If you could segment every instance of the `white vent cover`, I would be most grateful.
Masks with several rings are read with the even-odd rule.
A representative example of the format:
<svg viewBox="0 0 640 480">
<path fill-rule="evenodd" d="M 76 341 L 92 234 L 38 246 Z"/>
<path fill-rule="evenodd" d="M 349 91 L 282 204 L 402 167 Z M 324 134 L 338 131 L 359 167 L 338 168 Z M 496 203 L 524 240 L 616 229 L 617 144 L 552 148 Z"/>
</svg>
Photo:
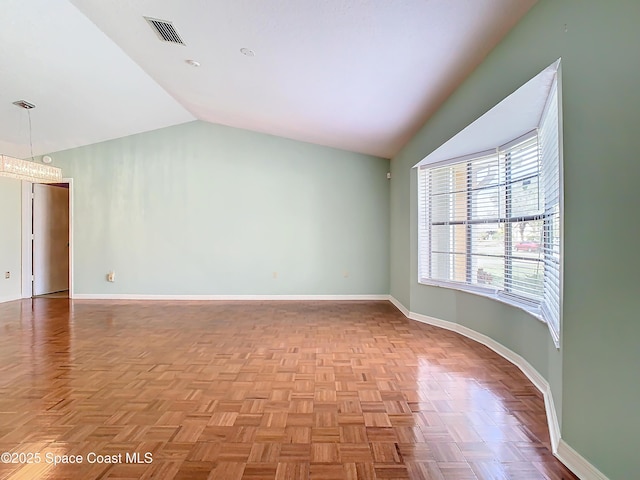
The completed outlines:
<svg viewBox="0 0 640 480">
<path fill-rule="evenodd" d="M 161 40 L 172 43 L 186 45 L 182 39 L 171 22 L 164 20 L 157 19 L 149 17 L 144 17 L 149 24 L 159 37 Z"/>
</svg>

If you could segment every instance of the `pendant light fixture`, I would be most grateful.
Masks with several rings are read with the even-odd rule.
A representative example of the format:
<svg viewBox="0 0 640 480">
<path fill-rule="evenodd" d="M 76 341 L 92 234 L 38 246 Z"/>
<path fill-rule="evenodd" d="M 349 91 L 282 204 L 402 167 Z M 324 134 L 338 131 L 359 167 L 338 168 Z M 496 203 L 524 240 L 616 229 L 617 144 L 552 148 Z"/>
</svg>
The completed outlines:
<svg viewBox="0 0 640 480">
<path fill-rule="evenodd" d="M 62 181 L 62 169 L 53 166 L 41 164 L 31 161 L 23 160 L 4 155 L 0 155 L 0 176 L 8 177 L 35 183 L 58 183 Z M 30 110 L 36 107 L 34 104 L 23 100 L 20 100 L 12 103 L 21 108 L 27 110 L 29 121 L 29 136 L 31 151 L 31 156 L 33 161 L 32 139 Z"/>
</svg>

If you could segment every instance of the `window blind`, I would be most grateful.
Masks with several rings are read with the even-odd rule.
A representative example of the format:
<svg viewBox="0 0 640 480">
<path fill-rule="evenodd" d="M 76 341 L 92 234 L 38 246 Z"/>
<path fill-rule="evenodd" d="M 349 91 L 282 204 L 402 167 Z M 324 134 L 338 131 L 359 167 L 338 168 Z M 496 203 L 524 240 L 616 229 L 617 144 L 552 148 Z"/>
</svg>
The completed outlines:
<svg viewBox="0 0 640 480">
<path fill-rule="evenodd" d="M 554 83 L 538 129 L 491 151 L 418 168 L 419 281 L 457 287 L 491 295 L 519 305 L 548 322 L 556 341 L 559 335 L 561 287 L 560 234 L 560 194 L 557 91 Z"/>
<path fill-rule="evenodd" d="M 539 133 L 542 167 L 541 180 L 543 188 L 543 205 L 545 216 L 543 232 L 544 242 L 544 264 L 545 268 L 544 287 L 544 299 L 542 305 L 542 315 L 548 324 L 556 342 L 559 340 L 562 289 L 561 270 L 561 224 L 560 220 L 561 208 L 559 126 L 558 95 L 556 82 L 554 82 L 544 111 L 541 119 Z"/>
</svg>

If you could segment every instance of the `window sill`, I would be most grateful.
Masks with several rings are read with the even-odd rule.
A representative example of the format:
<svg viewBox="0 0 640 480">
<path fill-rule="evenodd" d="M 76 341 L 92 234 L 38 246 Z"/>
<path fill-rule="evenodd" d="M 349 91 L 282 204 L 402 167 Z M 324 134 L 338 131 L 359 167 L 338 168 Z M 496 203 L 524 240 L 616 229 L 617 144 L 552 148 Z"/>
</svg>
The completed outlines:
<svg viewBox="0 0 640 480">
<path fill-rule="evenodd" d="M 422 285 L 451 289 L 480 296 L 517 308 L 526 312 L 540 322 L 547 325 L 556 349 L 559 349 L 559 336 L 551 327 L 547 321 L 543 317 L 539 304 L 533 301 L 529 301 L 508 294 L 495 289 L 476 286 L 465 285 L 453 282 L 436 281 L 428 279 L 419 279 L 418 283 Z"/>
</svg>

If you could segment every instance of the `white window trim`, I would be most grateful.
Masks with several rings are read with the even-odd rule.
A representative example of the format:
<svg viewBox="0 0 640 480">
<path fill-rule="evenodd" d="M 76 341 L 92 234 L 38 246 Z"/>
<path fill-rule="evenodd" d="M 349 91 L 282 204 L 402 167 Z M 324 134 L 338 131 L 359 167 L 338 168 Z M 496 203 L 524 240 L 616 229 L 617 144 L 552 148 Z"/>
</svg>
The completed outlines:
<svg viewBox="0 0 640 480">
<path fill-rule="evenodd" d="M 450 282 L 435 280 L 427 278 L 423 278 L 418 280 L 421 285 L 425 285 L 451 289 L 480 296 L 491 299 L 504 304 L 524 310 L 542 323 L 549 323 L 543 318 L 540 306 L 535 302 L 528 302 L 521 298 L 504 291 L 475 285 L 468 285 L 455 282 Z"/>
<path fill-rule="evenodd" d="M 505 304 L 523 309 L 542 322 L 547 323 L 544 318 L 541 309 L 542 301 L 533 300 L 504 290 L 497 287 L 484 286 L 460 282 L 439 280 L 423 276 L 419 268 L 418 277 L 418 282 L 422 284 L 442 287 L 470 293 L 490 298 Z M 421 167 L 418 171 L 425 169 L 431 169 L 454 164 L 462 163 L 467 160 L 471 160 L 487 156 L 501 152 L 537 136 L 537 130 L 533 130 L 522 135 L 494 149 L 438 162 Z M 419 225 L 419 232 L 423 226 Z M 424 221 L 423 217 L 418 221 Z"/>
<path fill-rule="evenodd" d="M 450 281 L 437 280 L 422 276 L 422 264 L 420 260 L 421 241 L 420 237 L 424 220 L 420 215 L 420 184 L 418 184 L 418 248 L 418 283 L 425 285 L 451 289 L 484 297 L 525 311 L 539 321 L 548 325 L 549 331 L 556 348 L 560 349 L 560 338 L 562 329 L 564 261 L 564 215 L 562 125 L 562 109 L 560 81 L 560 59 L 538 75 L 553 73 L 553 77 L 537 127 L 539 127 L 549 107 L 549 100 L 551 93 L 555 91 L 557 95 L 558 137 L 558 153 L 559 169 L 558 176 L 559 236 L 560 262 L 558 270 L 558 283 L 559 309 L 556 328 L 544 316 L 542 306 L 545 302 L 544 298 L 540 301 L 529 301 L 525 298 L 514 295 L 499 288 L 494 288 L 476 285 L 472 285 Z M 480 157 L 484 152 L 488 153 L 492 150 L 446 159 L 431 159 L 431 155 L 426 158 L 415 166 L 429 169 L 454 163 L 458 163 L 467 159 Z M 522 138 L 531 134 L 527 133 L 504 144 L 501 148 L 517 142 Z"/>
</svg>

